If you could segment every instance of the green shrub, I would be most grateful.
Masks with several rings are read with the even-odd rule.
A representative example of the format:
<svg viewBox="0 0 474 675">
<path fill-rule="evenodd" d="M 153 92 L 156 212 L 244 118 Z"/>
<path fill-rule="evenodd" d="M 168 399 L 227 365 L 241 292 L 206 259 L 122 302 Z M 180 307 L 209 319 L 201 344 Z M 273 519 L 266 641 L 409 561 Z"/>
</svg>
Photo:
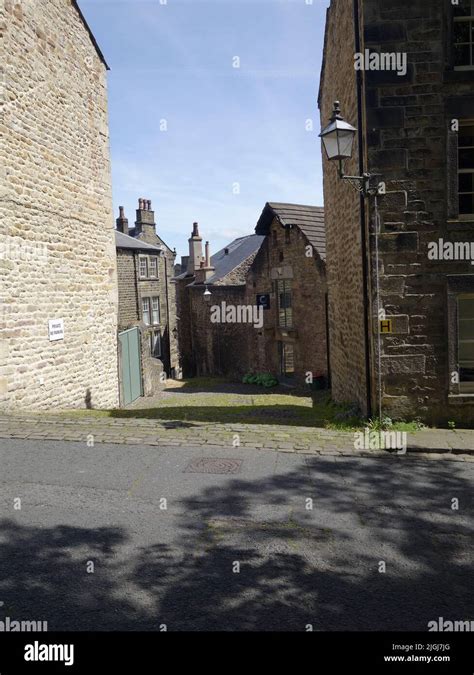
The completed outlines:
<svg viewBox="0 0 474 675">
<path fill-rule="evenodd" d="M 261 373 L 255 374 L 249 373 L 244 376 L 242 380 L 244 384 L 253 384 L 269 388 L 277 386 L 279 383 L 276 377 L 269 373 Z"/>
</svg>

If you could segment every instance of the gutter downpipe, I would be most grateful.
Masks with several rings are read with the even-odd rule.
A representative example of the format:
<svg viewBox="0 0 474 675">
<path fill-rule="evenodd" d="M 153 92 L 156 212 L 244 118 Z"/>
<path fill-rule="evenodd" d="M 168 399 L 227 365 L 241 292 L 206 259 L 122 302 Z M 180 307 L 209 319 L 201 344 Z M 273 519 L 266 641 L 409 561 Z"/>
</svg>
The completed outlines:
<svg viewBox="0 0 474 675">
<path fill-rule="evenodd" d="M 364 198 L 361 194 L 360 200 L 361 232 L 362 255 L 363 285 L 364 326 L 365 348 L 366 389 L 367 399 L 366 403 L 368 419 L 372 416 L 372 392 L 370 366 L 371 359 L 370 356 L 370 323 L 369 309 L 370 307 L 368 289 L 369 274 L 368 263 L 368 249 L 366 231 L 366 207 Z M 361 176 L 365 174 L 364 161 L 364 141 L 362 125 L 363 121 L 363 79 L 362 70 L 356 71 L 357 85 L 358 140 L 359 168 L 359 173 Z M 354 16 L 355 42 L 355 53 L 361 53 L 360 23 L 359 17 L 360 2 L 364 0 L 354 0 L 353 6 Z"/>
</svg>

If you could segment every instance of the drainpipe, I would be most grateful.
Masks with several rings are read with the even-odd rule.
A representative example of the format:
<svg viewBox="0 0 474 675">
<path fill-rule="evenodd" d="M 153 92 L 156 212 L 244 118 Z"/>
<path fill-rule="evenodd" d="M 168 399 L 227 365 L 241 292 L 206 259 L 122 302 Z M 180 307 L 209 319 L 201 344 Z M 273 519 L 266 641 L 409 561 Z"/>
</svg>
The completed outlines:
<svg viewBox="0 0 474 675">
<path fill-rule="evenodd" d="M 370 362 L 371 364 L 370 339 L 371 329 L 370 306 L 368 289 L 369 277 L 368 252 L 368 246 L 366 228 L 366 206 L 364 197 L 360 196 L 360 219 L 362 250 L 362 265 L 364 282 L 363 287 L 364 322 L 365 354 L 366 384 L 367 401 L 366 402 L 368 418 L 372 416 L 372 392 Z M 363 77 L 362 70 L 356 71 L 357 87 L 358 140 L 359 154 L 359 175 L 365 174 L 364 161 L 363 112 Z M 354 18 L 355 40 L 355 53 L 361 53 L 360 22 L 359 18 L 360 0 L 354 0 L 353 6 Z"/>
<path fill-rule="evenodd" d="M 164 252 L 163 253 L 165 264 L 165 281 L 166 303 L 167 314 L 168 334 L 168 344 L 169 366 L 169 370 L 167 374 L 170 378 L 172 369 L 171 360 L 171 326 L 170 317 L 169 300 L 168 277 L 168 263 L 167 258 Z"/>
</svg>

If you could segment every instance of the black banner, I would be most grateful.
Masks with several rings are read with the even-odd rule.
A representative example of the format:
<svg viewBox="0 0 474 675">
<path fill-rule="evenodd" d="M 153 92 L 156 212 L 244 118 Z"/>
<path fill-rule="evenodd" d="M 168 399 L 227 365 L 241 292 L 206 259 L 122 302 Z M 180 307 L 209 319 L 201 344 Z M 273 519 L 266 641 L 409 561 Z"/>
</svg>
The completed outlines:
<svg viewBox="0 0 474 675">
<path fill-rule="evenodd" d="M 472 633 L 329 633 L 313 632 L 291 633 L 181 633 L 169 631 L 152 633 L 0 633 L 0 675 L 15 675 L 26 673 L 99 673 L 126 672 L 128 667 L 134 667 L 133 672 L 156 672 L 165 667 L 179 668 L 187 665 L 188 659 L 193 668 L 216 667 L 218 658 L 220 671 L 238 667 L 248 669 L 251 662 L 250 654 L 257 654 L 265 660 L 266 668 L 282 666 L 281 659 L 291 657 L 295 667 L 304 660 L 314 673 L 452 673 L 456 675 L 473 675 Z"/>
</svg>

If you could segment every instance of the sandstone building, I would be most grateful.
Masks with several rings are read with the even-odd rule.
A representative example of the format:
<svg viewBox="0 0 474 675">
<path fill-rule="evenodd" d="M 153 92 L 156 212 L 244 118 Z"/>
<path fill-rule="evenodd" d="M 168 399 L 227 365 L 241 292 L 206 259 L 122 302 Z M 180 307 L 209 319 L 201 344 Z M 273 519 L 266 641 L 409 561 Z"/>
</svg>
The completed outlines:
<svg viewBox="0 0 474 675">
<path fill-rule="evenodd" d="M 173 280 L 175 254 L 156 233 L 155 217 L 150 200 L 140 199 L 136 213 L 135 228 L 130 228 L 122 206 L 116 222 L 116 239 L 118 274 L 119 304 L 118 314 L 120 391 L 122 404 L 128 404 L 141 395 L 151 396 L 165 387 L 166 378 L 180 377 L 176 320 L 176 294 Z"/>
<path fill-rule="evenodd" d="M 2 74 L 1 91 L 2 133 L 0 143 L 0 218 L 2 223 L 0 263 L 0 406 L 5 409 L 24 407 L 49 408 L 71 406 L 113 407 L 118 404 L 117 353 L 117 284 L 109 155 L 106 63 L 75 1 L 21 2 L 6 0 L 0 4 L 0 21 L 2 25 Z"/>
<path fill-rule="evenodd" d="M 211 257 L 209 243 L 207 241 L 204 256 L 198 223 L 194 223 L 189 243 L 189 254 L 186 271 L 176 278 L 177 290 L 178 331 L 183 375 L 187 377 L 209 375 L 240 375 L 245 373 L 249 362 L 247 335 L 249 329 L 247 325 L 235 322 L 211 323 L 211 307 L 223 303 L 233 306 L 242 306 L 246 304 L 246 274 L 263 240 L 263 236 L 253 235 L 239 238 Z"/>
<path fill-rule="evenodd" d="M 323 377 L 327 380 L 329 375 L 328 360 L 326 283 L 325 262 L 326 249 L 324 223 L 324 210 L 320 207 L 275 203 L 267 203 L 256 226 L 256 233 L 266 238 L 250 268 L 247 278 L 247 301 L 264 303 L 264 325 L 261 331 L 249 331 L 251 341 L 249 348 L 253 364 L 252 370 L 277 374 L 282 381 L 287 378 L 301 384 L 308 382 L 317 377 Z"/>
<path fill-rule="evenodd" d="M 240 378 L 247 373 L 270 373 L 289 383 L 303 384 L 313 376 L 328 377 L 326 304 L 324 215 L 322 208 L 287 204 L 267 203 L 257 224 L 255 234 L 237 239 L 211 258 L 208 242 L 203 256 L 201 238 L 196 223 L 191 236 L 187 271 L 177 278 L 179 327 L 185 375 L 223 375 Z"/>
<path fill-rule="evenodd" d="M 327 239 L 330 351 L 333 397 L 338 401 L 357 401 L 364 413 L 376 415 L 381 400 L 383 413 L 397 419 L 418 417 L 427 422 L 474 424 L 474 275 L 470 256 L 464 255 L 474 241 L 474 75 L 473 46 L 474 2 L 463 0 L 456 6 L 448 0 L 332 0 L 328 13 L 319 101 L 322 128 L 329 122 L 334 101 L 339 100 L 344 118 L 359 129 L 353 159 L 345 163 L 344 173 L 354 176 L 369 172 L 386 185 L 386 194 L 362 200 L 346 181 L 339 179 L 336 167 L 324 157 L 324 187 Z M 372 62 L 382 64 L 381 55 L 393 53 L 407 68 L 371 69 L 371 54 L 379 54 Z M 458 255 L 435 255 L 434 244 L 447 251 L 457 243 Z M 355 55 L 365 55 L 364 68 L 355 69 Z M 383 329 L 378 320 L 387 317 Z"/>
</svg>

